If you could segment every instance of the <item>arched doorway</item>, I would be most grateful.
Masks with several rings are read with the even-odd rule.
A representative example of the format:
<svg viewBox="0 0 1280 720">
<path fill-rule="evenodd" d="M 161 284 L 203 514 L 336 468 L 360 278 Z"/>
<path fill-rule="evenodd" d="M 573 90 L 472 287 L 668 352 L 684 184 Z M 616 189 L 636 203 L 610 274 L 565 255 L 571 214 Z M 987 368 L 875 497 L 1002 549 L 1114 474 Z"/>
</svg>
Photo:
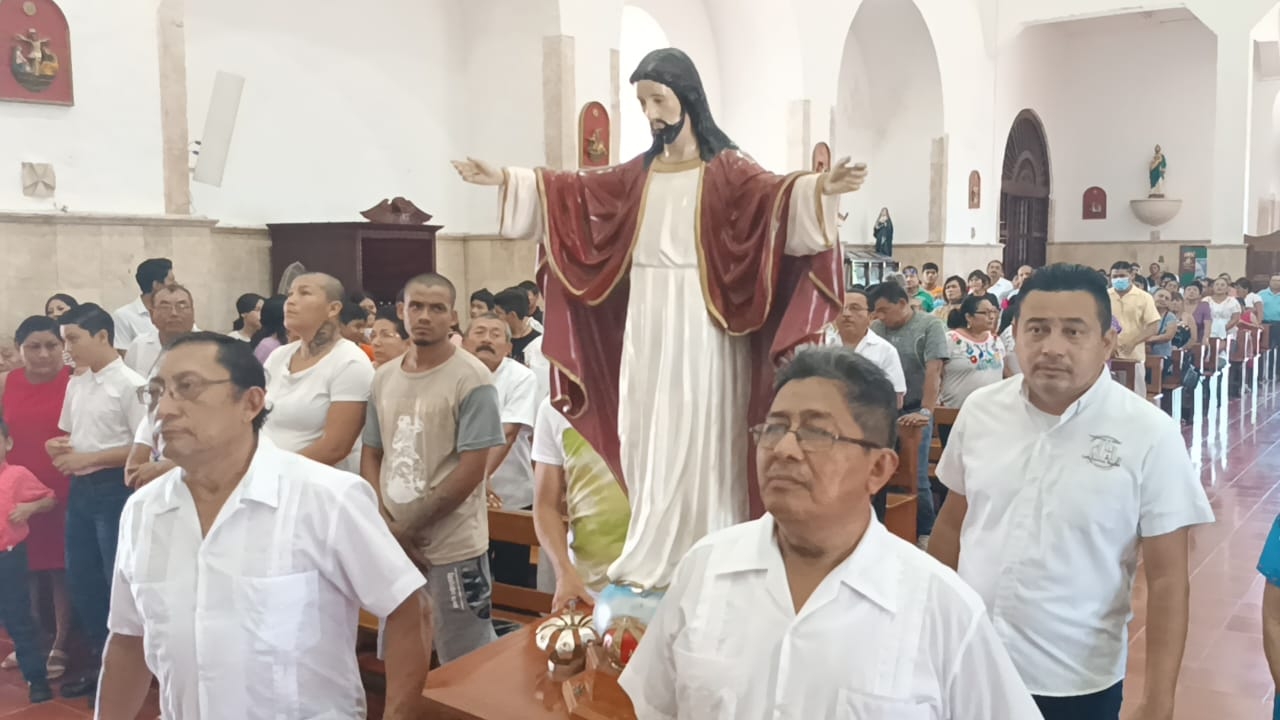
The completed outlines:
<svg viewBox="0 0 1280 720">
<path fill-rule="evenodd" d="M 1004 267 L 1012 274 L 1021 264 L 1041 268 L 1046 262 L 1049 219 L 1050 169 L 1046 136 L 1041 122 L 1032 110 L 1022 110 L 1015 119 L 1005 147 L 1000 202 L 1000 241 L 1004 246 Z"/>
</svg>

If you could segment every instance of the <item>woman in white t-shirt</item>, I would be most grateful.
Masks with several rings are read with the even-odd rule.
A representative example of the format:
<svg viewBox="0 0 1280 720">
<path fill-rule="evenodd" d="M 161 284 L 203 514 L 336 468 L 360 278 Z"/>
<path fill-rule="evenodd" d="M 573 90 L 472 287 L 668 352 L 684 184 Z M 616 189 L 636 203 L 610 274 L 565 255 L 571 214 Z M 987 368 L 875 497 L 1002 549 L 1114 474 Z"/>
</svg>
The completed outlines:
<svg viewBox="0 0 1280 720">
<path fill-rule="evenodd" d="M 339 319 L 344 297 L 343 287 L 335 278 L 321 274 L 306 274 L 293 281 L 285 306 L 285 324 L 291 334 L 296 333 L 299 339 L 273 351 L 266 361 L 268 417 L 264 429 L 265 436 L 281 448 L 352 473 L 359 473 L 358 439 L 363 428 L 374 372 L 371 362 L 359 347 L 341 337 Z"/>
<path fill-rule="evenodd" d="M 1228 281 L 1220 277 L 1214 280 L 1212 287 L 1212 295 L 1203 301 L 1210 307 L 1210 338 L 1227 338 L 1234 339 L 1236 335 L 1236 326 L 1240 323 L 1241 313 L 1241 305 L 1237 300 L 1229 295 L 1230 285 Z"/>
</svg>

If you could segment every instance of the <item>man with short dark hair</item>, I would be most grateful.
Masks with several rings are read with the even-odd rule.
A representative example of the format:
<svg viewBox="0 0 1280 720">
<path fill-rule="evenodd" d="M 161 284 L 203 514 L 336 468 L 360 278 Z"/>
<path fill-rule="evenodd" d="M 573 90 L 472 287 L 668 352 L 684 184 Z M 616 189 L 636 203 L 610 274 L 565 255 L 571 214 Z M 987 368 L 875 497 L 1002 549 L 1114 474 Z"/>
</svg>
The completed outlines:
<svg viewBox="0 0 1280 720">
<path fill-rule="evenodd" d="M 934 308 L 934 299 L 932 293 L 922 288 L 918 269 L 909 265 L 901 269 L 905 287 L 912 305 L 926 313 L 931 313 Z"/>
<path fill-rule="evenodd" d="M 541 332 L 533 329 L 526 320 L 529 316 L 529 297 L 526 291 L 516 286 L 502 291 L 494 297 L 495 313 L 504 320 L 510 329 L 512 346 L 511 355 L 516 361 L 527 366 L 526 350 L 536 342 L 540 345 Z"/>
<path fill-rule="evenodd" d="M 63 697 L 93 696 L 97 683 L 97 663 L 106 639 L 112 568 L 115 560 L 120 514 L 131 493 L 123 475 L 136 432 L 147 413 L 136 391 L 146 382 L 143 377 L 125 365 L 115 348 L 114 323 L 111 316 L 97 304 L 85 303 L 58 318 L 67 349 L 76 367 L 88 371 L 70 378 L 58 427 L 68 435 L 49 440 L 46 447 L 57 469 L 72 478 L 67 504 L 66 531 L 67 587 L 94 660 L 83 675 L 62 684 Z"/>
<path fill-rule="evenodd" d="M 543 332 L 543 313 L 541 307 L 542 296 L 541 289 L 535 281 L 527 280 L 520 283 L 517 287 L 523 290 L 527 293 L 529 301 L 529 316 L 536 324 L 535 329 L 539 332 Z"/>
<path fill-rule="evenodd" d="M 930 545 L 930 553 L 957 571 L 982 596 L 1014 662 L 1047 720 L 1116 720 L 1121 706 L 1133 582 L 1140 552 L 1147 581 L 1145 683 L 1133 717 L 1172 719 L 1176 684 L 1186 639 L 1189 608 L 1188 528 L 1214 519 L 1176 420 L 1111 379 L 1107 365 L 1118 339 L 1111 325 L 1112 301 L 1103 278 L 1087 266 L 1058 264 L 1039 269 L 1023 286 L 1015 327 L 1016 351 L 1023 374 L 975 391 L 958 418 L 936 472 L 949 490 Z"/>
<path fill-rule="evenodd" d="M 938 402 L 943 362 L 950 357 L 945 325 L 939 318 L 913 309 L 909 303 L 905 289 L 893 282 L 884 282 L 869 288 L 867 296 L 874 319 L 870 331 L 887 340 L 897 351 L 906 380 L 906 386 L 899 423 L 905 426 L 918 426 L 923 429 L 918 458 L 917 534 L 920 547 L 927 547 L 935 516 L 935 512 L 928 468 L 928 456 L 933 430 L 932 413 Z M 884 494 L 877 497 L 877 511 L 883 514 Z"/>
<path fill-rule="evenodd" d="M 955 576 L 888 531 L 876 519 L 869 501 L 890 479 L 899 462 L 893 448 L 897 416 L 896 395 L 886 376 L 867 359 L 832 347 L 801 351 L 777 376 L 776 393 L 763 424 L 751 429 L 757 441 L 756 461 L 765 516 L 706 536 L 685 556 L 645 636 L 620 679 L 640 718 L 727 718 L 761 720 L 778 717 L 883 719 L 928 717 L 943 720 L 1030 720 L 1039 716 L 976 595 Z"/>
<path fill-rule="evenodd" d="M 869 359 L 888 376 L 898 396 L 898 406 L 901 407 L 906 390 L 906 382 L 900 358 L 894 346 L 870 330 L 871 314 L 866 290 L 859 286 L 846 290 L 842 313 L 837 319 L 826 344 L 850 348 L 860 355 Z"/>
<path fill-rule="evenodd" d="M 936 302 L 943 299 L 943 287 L 938 284 L 940 269 L 936 263 L 932 262 L 926 262 L 921 267 L 921 276 L 923 289 L 929 292 Z"/>
<path fill-rule="evenodd" d="M 141 293 L 139 297 L 132 302 L 115 310 L 113 314 L 115 346 L 122 354 L 126 352 L 130 344 L 137 336 L 149 333 L 154 329 L 150 314 L 154 292 L 163 286 L 175 283 L 172 260 L 165 258 L 150 258 L 139 264 L 135 273 L 135 280 Z"/>
<path fill-rule="evenodd" d="M 1161 316 L 1150 293 L 1134 284 L 1134 274 L 1131 269 L 1132 264 L 1126 261 L 1115 262 L 1110 270 L 1111 286 L 1109 294 L 1112 313 L 1120 325 L 1120 332 L 1116 340 L 1115 357 L 1136 362 L 1141 366 L 1146 360 L 1146 341 L 1157 334 Z M 1145 396 L 1145 375 L 1140 371 L 1135 379 L 1135 391 Z"/>
<path fill-rule="evenodd" d="M 489 452 L 505 444 L 498 398 L 491 371 L 471 353 L 461 351 L 448 340 L 456 320 L 456 290 L 449 280 L 435 273 L 411 278 L 405 289 L 404 319 L 413 345 L 399 360 L 382 365 L 376 372 L 364 430 L 361 469 L 366 480 L 378 487 L 393 535 L 427 567 L 428 590 L 435 607 L 435 649 L 442 663 L 450 662 L 497 639 L 492 622 L 492 578 L 489 562 L 488 512 L 484 484 Z"/>
<path fill-rule="evenodd" d="M 387 717 L 406 719 L 418 716 L 429 657 L 420 628 L 430 637 L 430 605 L 420 593 L 425 579 L 393 539 L 379 513 L 375 492 L 362 478 L 279 449 L 260 433 L 267 413 L 264 370 L 245 343 L 213 332 L 179 337 L 162 356 L 155 375 L 141 393 L 155 409 L 167 456 L 179 467 L 135 494 L 125 509 L 111 595 L 110 626 L 98 711 L 101 718 L 136 718 L 155 676 L 165 718 L 362 717 L 366 700 L 353 648 L 361 607 L 386 621 Z"/>
<path fill-rule="evenodd" d="M 991 260 L 987 267 L 986 273 L 990 280 L 990 287 L 989 292 L 996 297 L 997 302 L 993 304 L 997 308 L 1001 307 L 1006 298 L 1015 288 L 1012 282 L 1004 276 L 1004 270 L 1003 263 L 999 260 Z"/>
<path fill-rule="evenodd" d="M 469 299 L 469 317 L 474 318 L 487 313 L 494 312 L 494 294 L 485 287 L 472 293 Z"/>
</svg>

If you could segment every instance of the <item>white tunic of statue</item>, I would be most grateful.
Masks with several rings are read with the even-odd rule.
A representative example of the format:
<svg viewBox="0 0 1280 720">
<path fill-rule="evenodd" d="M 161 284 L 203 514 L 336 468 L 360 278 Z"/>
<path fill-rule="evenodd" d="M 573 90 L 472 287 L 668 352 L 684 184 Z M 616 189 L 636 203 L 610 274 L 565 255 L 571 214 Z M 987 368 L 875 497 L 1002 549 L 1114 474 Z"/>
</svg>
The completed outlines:
<svg viewBox="0 0 1280 720">
<path fill-rule="evenodd" d="M 621 360 L 618 427 L 622 465 L 632 512 L 623 552 L 609 570 L 610 581 L 648 589 L 665 588 L 682 556 L 705 535 L 748 519 L 748 436 L 747 417 L 750 373 L 749 338 L 728 335 L 712 322 L 703 296 L 695 231 L 703 164 L 668 171 L 655 164 L 649 177 L 630 274 L 630 294 Z M 785 253 L 792 255 L 818 254 L 836 243 L 836 197 L 815 198 L 818 175 L 799 177 L 792 194 Z M 509 168 L 501 231 L 506 237 L 542 240 L 541 200 L 533 171 Z"/>
</svg>

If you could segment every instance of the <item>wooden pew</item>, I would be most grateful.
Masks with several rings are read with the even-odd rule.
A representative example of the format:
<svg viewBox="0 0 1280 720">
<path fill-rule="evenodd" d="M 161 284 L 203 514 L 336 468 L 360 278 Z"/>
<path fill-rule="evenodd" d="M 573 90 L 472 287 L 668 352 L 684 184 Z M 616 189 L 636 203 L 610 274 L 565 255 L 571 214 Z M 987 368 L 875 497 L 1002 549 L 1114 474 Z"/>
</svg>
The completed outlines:
<svg viewBox="0 0 1280 720">
<path fill-rule="evenodd" d="M 919 448 L 923 438 L 923 431 L 921 427 L 904 427 L 898 425 L 898 451 L 899 464 L 887 487 L 885 526 L 894 534 L 913 543 L 916 542 L 918 489 L 918 468 Z"/>
<path fill-rule="evenodd" d="M 1210 338 L 1204 343 L 1205 349 L 1202 358 L 1202 373 L 1207 391 L 1206 406 L 1206 412 L 1219 406 L 1227 390 L 1228 366 L 1224 360 L 1230 356 L 1231 342 L 1229 338 Z"/>
<path fill-rule="evenodd" d="M 1180 418 L 1183 405 L 1182 384 L 1184 361 L 1186 354 L 1183 348 L 1174 348 L 1171 355 L 1170 364 L 1173 369 L 1169 375 L 1161 377 L 1159 382 L 1162 392 L 1161 407 L 1175 418 Z"/>
<path fill-rule="evenodd" d="M 1136 361 L 1124 359 L 1114 358 L 1110 362 L 1110 371 L 1114 380 L 1124 386 L 1136 393 L 1138 389 L 1137 379 L 1138 380 L 1139 365 Z"/>
<path fill-rule="evenodd" d="M 551 612 L 552 595 L 535 590 L 494 581 L 492 595 L 495 618 L 526 625 Z M 496 541 L 529 547 L 533 551 L 539 547 L 531 511 L 496 509 L 490 508 L 488 512 L 489 532 L 490 541 Z"/>
<path fill-rule="evenodd" d="M 1166 360 L 1161 356 L 1155 355 L 1147 355 L 1145 362 L 1145 372 L 1150 381 L 1146 383 L 1146 396 L 1148 400 L 1160 408 L 1163 396 L 1163 374 Z"/>
</svg>

